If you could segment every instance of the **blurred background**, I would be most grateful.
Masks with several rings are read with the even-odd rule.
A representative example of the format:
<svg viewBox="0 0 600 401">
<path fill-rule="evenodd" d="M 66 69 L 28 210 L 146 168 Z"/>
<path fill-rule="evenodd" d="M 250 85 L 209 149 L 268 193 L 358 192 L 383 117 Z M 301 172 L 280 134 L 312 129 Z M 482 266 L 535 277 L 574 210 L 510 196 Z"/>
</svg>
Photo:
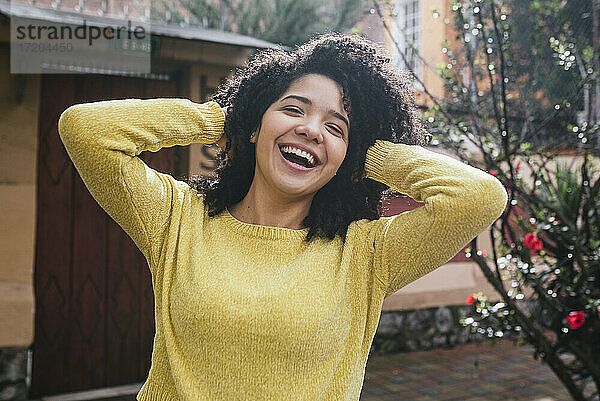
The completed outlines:
<svg viewBox="0 0 600 401">
<path fill-rule="evenodd" d="M 600 327 L 599 252 L 600 201 L 598 177 L 600 97 L 599 22 L 600 0 L 466 0 L 336 0 L 327 2 L 309 0 L 0 0 L 0 359 L 0 400 L 133 398 L 148 374 L 154 330 L 153 297 L 146 261 L 129 238 L 92 199 L 68 157 L 57 134 L 57 122 L 62 111 L 72 104 L 118 98 L 182 97 L 205 103 L 223 81 L 258 51 L 268 48 L 292 49 L 317 34 L 333 31 L 364 36 L 387 49 L 393 68 L 409 74 L 422 118 L 430 134 L 428 147 L 489 172 L 505 184 L 510 198 L 504 215 L 445 265 L 387 298 L 371 352 L 375 364 L 368 366 L 363 399 L 598 399 L 600 349 L 596 339 Z M 118 66 L 97 68 L 88 60 L 65 60 L 36 74 L 11 73 L 11 21 L 23 17 L 43 23 L 76 26 L 85 20 L 114 25 L 136 20 L 151 26 L 150 47 L 142 49 L 151 59 L 151 72 L 125 75 Z M 194 144 L 141 155 L 149 166 L 183 180 L 195 174 L 213 175 L 217 146 Z M 423 205 L 394 191 L 383 201 L 389 216 Z M 433 382 L 465 355 L 461 346 L 470 346 L 465 375 Z M 473 345 L 510 341 L 520 344 L 499 353 Z M 414 355 L 415 378 L 400 370 L 409 355 Z M 500 363 L 517 375 L 509 377 L 490 374 Z M 545 368 L 524 383 L 532 367 L 522 361 L 532 361 Z M 418 362 L 427 360 L 442 370 L 429 372 Z M 514 367 L 501 355 L 517 351 Z M 441 349 L 460 351 L 435 360 Z"/>
</svg>

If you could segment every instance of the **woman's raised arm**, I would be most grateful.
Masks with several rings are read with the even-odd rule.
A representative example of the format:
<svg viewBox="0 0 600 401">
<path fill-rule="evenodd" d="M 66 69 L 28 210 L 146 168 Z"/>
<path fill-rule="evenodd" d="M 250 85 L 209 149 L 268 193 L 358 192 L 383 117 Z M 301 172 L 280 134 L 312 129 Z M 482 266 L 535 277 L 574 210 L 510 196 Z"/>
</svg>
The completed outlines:
<svg viewBox="0 0 600 401">
<path fill-rule="evenodd" d="M 157 172 L 146 165 L 138 156 L 143 151 L 157 151 L 162 148 L 178 145 L 184 146 L 193 143 L 215 143 L 223 135 L 224 113 L 216 102 L 197 104 L 185 99 L 136 99 L 105 101 L 71 106 L 61 114 L 58 124 L 59 134 L 71 159 L 91 194 L 105 211 L 127 232 L 147 258 L 151 256 L 153 238 L 160 232 L 170 215 L 173 203 L 178 201 L 189 188 L 185 183 L 175 180 L 170 175 Z"/>
<path fill-rule="evenodd" d="M 507 203 L 507 193 L 499 180 L 483 171 L 446 156 L 415 145 L 396 144 L 378 139 L 375 144 L 368 149 L 365 169 L 366 177 L 379 181 L 419 202 L 424 202 L 424 206 L 390 217 L 383 217 L 367 224 L 367 238 L 374 243 L 373 265 L 376 275 L 383 285 L 386 297 L 408 284 L 429 273 L 447 262 L 475 237 L 495 221 L 503 212 Z"/>
</svg>

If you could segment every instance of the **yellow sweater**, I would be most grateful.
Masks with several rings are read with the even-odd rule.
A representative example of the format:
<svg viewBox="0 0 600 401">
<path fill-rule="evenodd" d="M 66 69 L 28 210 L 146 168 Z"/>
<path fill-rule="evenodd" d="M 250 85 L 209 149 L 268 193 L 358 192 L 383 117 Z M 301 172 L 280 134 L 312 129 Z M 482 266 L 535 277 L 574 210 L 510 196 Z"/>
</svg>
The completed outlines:
<svg viewBox="0 0 600 401">
<path fill-rule="evenodd" d="M 384 298 L 444 264 L 503 213 L 508 194 L 495 177 L 452 158 L 420 147 L 378 140 L 367 152 L 366 175 L 426 204 L 420 208 L 391 217 L 353 222 L 348 228 L 347 241 L 316 239 L 307 244 L 302 241 L 308 231 L 249 224 L 236 219 L 227 211 L 210 219 L 201 196 L 185 183 L 147 167 L 137 156 L 143 151 L 194 143 L 215 143 L 223 133 L 224 117 L 217 103 L 197 104 L 185 99 L 134 99 L 75 105 L 64 111 L 59 121 L 59 132 L 69 155 L 92 195 L 132 238 L 147 259 L 151 271 L 155 303 L 155 333 L 150 373 L 136 399 L 142 401 L 193 400 L 314 400 L 333 401 L 359 399 L 369 350 L 377 327 Z"/>
</svg>

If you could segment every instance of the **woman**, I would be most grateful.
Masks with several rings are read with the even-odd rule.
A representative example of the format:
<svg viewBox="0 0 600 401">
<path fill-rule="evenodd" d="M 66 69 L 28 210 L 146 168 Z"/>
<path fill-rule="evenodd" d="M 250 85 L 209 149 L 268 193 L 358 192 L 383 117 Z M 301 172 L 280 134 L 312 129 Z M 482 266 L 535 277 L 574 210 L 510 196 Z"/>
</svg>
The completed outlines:
<svg viewBox="0 0 600 401">
<path fill-rule="evenodd" d="M 148 260 L 154 289 L 156 332 L 149 376 L 136 399 L 141 400 L 358 400 L 370 347 L 377 327 L 384 298 L 448 261 L 464 246 L 502 214 L 508 197 L 498 179 L 449 157 L 422 148 L 423 134 L 417 122 L 407 81 L 393 71 L 377 46 L 359 37 L 327 33 L 291 52 L 264 51 L 220 88 L 213 101 L 198 105 L 184 99 L 165 99 L 109 101 L 74 106 L 62 113 L 58 129 L 68 152 L 93 196 L 133 239 Z M 150 169 L 137 157 L 142 151 L 195 142 L 229 144 L 216 179 L 194 179 L 188 184 Z M 383 189 L 390 187 L 426 204 L 397 216 L 377 218 Z"/>
</svg>

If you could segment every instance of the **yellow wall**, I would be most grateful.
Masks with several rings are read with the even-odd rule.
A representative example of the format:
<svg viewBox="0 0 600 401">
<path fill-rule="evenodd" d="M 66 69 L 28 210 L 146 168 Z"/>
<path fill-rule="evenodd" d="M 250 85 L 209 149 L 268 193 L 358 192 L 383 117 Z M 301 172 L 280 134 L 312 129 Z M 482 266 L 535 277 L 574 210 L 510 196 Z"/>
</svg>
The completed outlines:
<svg viewBox="0 0 600 401">
<path fill-rule="evenodd" d="M 446 24 L 445 21 L 448 14 L 448 0 L 429 0 L 422 2 L 421 15 L 422 36 L 420 53 L 425 61 L 422 66 L 422 73 L 421 78 L 425 87 L 430 93 L 436 97 L 441 97 L 444 95 L 443 82 L 439 76 L 437 70 L 437 66 L 443 62 L 447 62 L 447 58 L 442 51 L 441 41 L 450 36 L 450 24 Z M 425 104 L 429 106 L 433 104 L 429 96 L 421 92 L 415 93 L 415 100 L 420 104 Z M 435 9 L 439 15 L 437 19 L 433 17 L 432 9 Z"/>
<path fill-rule="evenodd" d="M 420 17 L 421 27 L 421 40 L 419 53 L 423 60 L 421 64 L 421 71 L 418 78 L 423 82 L 424 86 L 434 97 L 439 98 L 444 96 L 443 82 L 437 71 L 439 63 L 447 63 L 447 57 L 442 51 L 442 41 L 447 38 L 453 42 L 454 34 L 452 30 L 452 24 L 449 14 L 449 0 L 428 0 L 426 1 L 421 1 L 421 13 Z M 430 97 L 422 91 L 417 89 L 414 94 L 416 103 L 422 105 L 431 106 L 433 102 Z M 390 51 L 395 44 L 387 33 L 385 35 L 385 45 Z M 388 9 L 387 14 L 386 22 L 389 26 L 391 23 L 390 11 Z M 432 10 L 436 10 L 438 14 L 437 18 L 434 17 Z M 418 88 L 417 81 L 414 88 Z"/>
<path fill-rule="evenodd" d="M 27 346 L 32 342 L 34 313 L 33 279 L 35 227 L 37 140 L 39 97 L 39 76 L 11 75 L 9 67 L 8 45 L 0 43 L 0 116 L 0 304 L 0 347 L 11 346 Z"/>
</svg>

